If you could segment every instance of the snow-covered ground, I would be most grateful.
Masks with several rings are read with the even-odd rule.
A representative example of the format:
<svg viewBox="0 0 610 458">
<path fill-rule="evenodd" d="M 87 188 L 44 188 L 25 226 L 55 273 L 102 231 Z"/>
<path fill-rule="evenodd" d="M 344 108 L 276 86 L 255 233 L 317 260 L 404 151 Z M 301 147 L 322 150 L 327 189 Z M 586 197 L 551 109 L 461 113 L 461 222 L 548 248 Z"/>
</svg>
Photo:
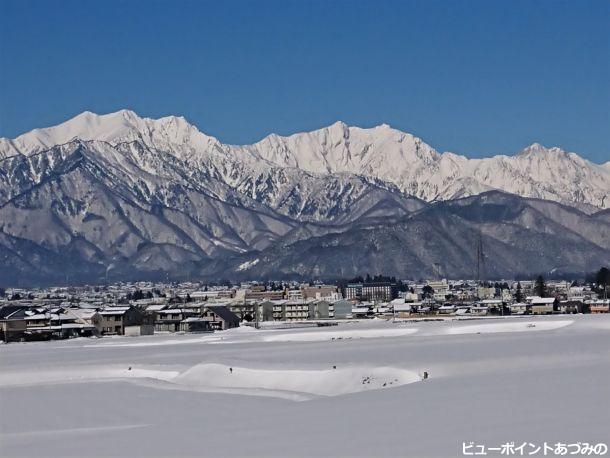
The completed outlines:
<svg viewBox="0 0 610 458">
<path fill-rule="evenodd" d="M 609 442 L 610 406 L 610 315 L 531 317 L 458 321 L 395 323 L 378 320 L 322 328 L 267 330 L 243 328 L 208 335 L 161 335 L 131 338 L 123 337 L 2 345 L 0 351 L 0 456 L 52 456 L 75 457 L 98 456 L 462 456 L 462 443 L 472 441 L 492 447 L 507 442 Z M 431 377 L 421 380 L 425 370 Z"/>
</svg>

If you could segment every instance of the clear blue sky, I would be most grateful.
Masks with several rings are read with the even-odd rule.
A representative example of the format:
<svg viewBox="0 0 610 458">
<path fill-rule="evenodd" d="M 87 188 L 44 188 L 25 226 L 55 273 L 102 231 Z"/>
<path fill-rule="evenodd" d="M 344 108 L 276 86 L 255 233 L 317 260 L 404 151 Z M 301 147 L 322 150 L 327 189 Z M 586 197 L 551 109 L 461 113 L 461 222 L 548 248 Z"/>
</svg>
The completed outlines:
<svg viewBox="0 0 610 458">
<path fill-rule="evenodd" d="M 440 151 L 449 150 L 475 157 L 499 153 L 512 153 L 533 142 L 562 146 L 597 162 L 610 160 L 610 1 L 471 0 L 371 1 L 313 0 L 291 1 L 142 1 L 0 0 L 0 136 L 13 137 L 33 128 L 56 124 L 85 110 L 103 113 L 129 108 L 144 116 L 183 115 L 205 132 L 231 143 L 251 143 L 272 132 L 287 134 L 316 128 L 341 120 L 353 125 L 370 126 L 384 122 L 421 137 Z"/>
</svg>

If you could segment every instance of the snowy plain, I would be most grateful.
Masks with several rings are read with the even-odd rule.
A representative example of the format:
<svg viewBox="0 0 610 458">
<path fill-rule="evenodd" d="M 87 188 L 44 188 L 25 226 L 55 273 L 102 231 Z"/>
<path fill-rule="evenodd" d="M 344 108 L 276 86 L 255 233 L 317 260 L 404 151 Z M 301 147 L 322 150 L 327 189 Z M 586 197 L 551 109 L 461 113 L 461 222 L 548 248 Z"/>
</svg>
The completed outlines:
<svg viewBox="0 0 610 458">
<path fill-rule="evenodd" d="M 494 447 L 506 442 L 610 442 L 610 316 L 574 315 L 570 316 L 506 318 L 457 321 L 388 322 L 380 320 L 341 324 L 336 327 L 265 330 L 244 328 L 202 335 L 160 335 L 133 338 L 121 337 L 2 345 L 0 349 L 0 456 L 82 457 L 93 456 L 258 456 L 262 457 L 349 456 L 383 457 L 462 456 L 462 443 L 472 441 Z M 431 376 L 422 382 L 424 370 Z"/>
</svg>

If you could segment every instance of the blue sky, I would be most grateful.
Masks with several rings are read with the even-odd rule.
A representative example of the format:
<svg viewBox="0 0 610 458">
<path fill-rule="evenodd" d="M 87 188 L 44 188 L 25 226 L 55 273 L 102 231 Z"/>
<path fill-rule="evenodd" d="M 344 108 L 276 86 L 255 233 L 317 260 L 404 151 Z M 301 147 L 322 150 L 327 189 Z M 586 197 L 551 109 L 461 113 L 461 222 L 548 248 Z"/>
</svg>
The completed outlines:
<svg viewBox="0 0 610 458">
<path fill-rule="evenodd" d="M 475 157 L 514 152 L 535 141 L 575 151 L 599 163 L 610 159 L 610 1 L 476 1 L 338 1 L 141 1 L 1 0 L 0 5 L 0 136 L 12 137 L 34 128 L 56 124 L 85 110 L 104 113 L 127 107 L 145 116 L 182 115 L 205 132 L 229 143 L 251 143 L 272 132 L 287 134 L 322 127 L 338 120 L 365 127 L 384 123 L 419 136 L 440 151 L 449 150 Z"/>
</svg>

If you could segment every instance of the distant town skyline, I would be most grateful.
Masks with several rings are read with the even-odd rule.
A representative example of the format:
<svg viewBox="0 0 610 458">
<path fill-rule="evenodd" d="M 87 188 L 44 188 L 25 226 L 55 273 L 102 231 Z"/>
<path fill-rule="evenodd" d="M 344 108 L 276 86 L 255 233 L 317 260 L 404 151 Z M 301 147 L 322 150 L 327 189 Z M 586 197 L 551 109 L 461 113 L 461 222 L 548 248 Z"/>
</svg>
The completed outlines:
<svg viewBox="0 0 610 458">
<path fill-rule="evenodd" d="M 600 1 L 578 2 L 562 1 L 436 2 L 358 1 L 294 1 L 166 2 L 114 1 L 91 3 L 5 0 L 0 7 L 0 57 L 5 64 L 0 74 L 0 136 L 13 138 L 32 129 L 56 125 L 86 110 L 102 114 L 128 107 L 144 117 L 183 116 L 202 131 L 228 144 L 251 144 L 271 133 L 284 135 L 313 130 L 339 121 L 367 128 L 384 123 L 419 137 L 439 151 L 450 151 L 472 157 L 513 154 L 534 142 L 573 151 L 598 164 L 610 160 L 610 63 L 609 2 Z"/>
</svg>

